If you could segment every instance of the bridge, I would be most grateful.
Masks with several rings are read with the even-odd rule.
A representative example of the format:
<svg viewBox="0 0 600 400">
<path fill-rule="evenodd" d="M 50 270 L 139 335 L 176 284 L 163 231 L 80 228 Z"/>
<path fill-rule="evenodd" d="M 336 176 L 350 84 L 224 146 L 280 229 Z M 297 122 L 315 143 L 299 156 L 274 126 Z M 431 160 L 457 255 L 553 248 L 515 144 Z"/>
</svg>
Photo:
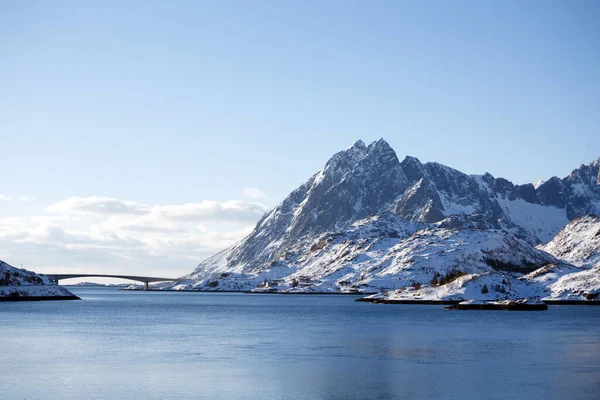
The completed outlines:
<svg viewBox="0 0 600 400">
<path fill-rule="evenodd" d="M 61 280 L 75 278 L 95 277 L 114 278 L 137 281 L 144 283 L 144 290 L 148 290 L 148 284 L 152 282 L 175 281 L 179 280 L 176 278 L 148 277 L 144 276 L 116 275 L 102 274 L 86 274 L 83 273 L 79 274 L 45 274 L 51 281 L 57 284 Z"/>
</svg>

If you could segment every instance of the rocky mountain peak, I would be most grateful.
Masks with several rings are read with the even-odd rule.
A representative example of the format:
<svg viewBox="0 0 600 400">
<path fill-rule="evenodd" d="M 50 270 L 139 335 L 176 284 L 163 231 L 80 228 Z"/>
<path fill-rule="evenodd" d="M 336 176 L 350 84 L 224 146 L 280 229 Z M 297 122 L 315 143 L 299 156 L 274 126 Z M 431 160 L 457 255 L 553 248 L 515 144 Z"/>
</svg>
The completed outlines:
<svg viewBox="0 0 600 400">
<path fill-rule="evenodd" d="M 321 172 L 342 169 L 347 169 L 358 163 L 362 159 L 367 156 L 367 147 L 362 140 L 357 140 L 352 146 L 345 149 L 333 155 L 327 162 L 325 166 Z"/>
<path fill-rule="evenodd" d="M 389 206 L 398 195 L 404 192 L 408 183 L 395 152 L 384 139 L 380 139 L 366 146 L 360 139 L 350 147 L 337 153 L 327 161 L 323 169 L 288 196 L 285 200 L 264 216 L 250 235 L 240 243 L 228 256 L 228 263 L 236 265 L 245 271 L 258 268 L 266 263 L 277 260 L 300 239 L 307 236 L 313 237 L 329 231 L 333 231 L 349 224 L 356 220 L 376 214 Z"/>
<path fill-rule="evenodd" d="M 536 190 L 544 183 L 545 183 L 545 181 L 541 179 L 540 179 L 533 181 L 532 184 Z"/>
<path fill-rule="evenodd" d="M 389 143 L 382 138 L 380 138 L 375 141 L 370 144 L 369 143 L 368 149 L 373 152 L 373 151 L 386 152 L 390 152 L 390 151 L 395 153 L 394 151 L 389 144 Z"/>
<path fill-rule="evenodd" d="M 561 179 L 555 176 L 545 182 L 537 188 L 536 193 L 537 198 L 540 203 L 545 206 L 552 206 L 560 208 L 564 208 L 566 205 L 566 201 L 565 186 Z"/>
<path fill-rule="evenodd" d="M 403 170 L 409 182 L 415 182 L 419 180 L 424 177 L 425 173 L 423 165 L 418 158 L 410 156 L 406 156 L 402 162 L 400 163 Z"/>
<path fill-rule="evenodd" d="M 362 149 L 362 150 L 366 149 L 367 146 L 366 145 L 361 139 L 358 139 L 353 145 L 348 148 L 352 149 L 353 148 L 358 149 Z"/>
</svg>

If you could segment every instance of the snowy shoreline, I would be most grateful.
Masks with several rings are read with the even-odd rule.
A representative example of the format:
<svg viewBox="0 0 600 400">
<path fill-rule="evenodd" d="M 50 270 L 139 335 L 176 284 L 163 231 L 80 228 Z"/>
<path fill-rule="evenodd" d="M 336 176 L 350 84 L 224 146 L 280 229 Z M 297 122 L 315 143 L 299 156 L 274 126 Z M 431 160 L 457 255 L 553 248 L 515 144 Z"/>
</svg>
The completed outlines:
<svg viewBox="0 0 600 400">
<path fill-rule="evenodd" d="M 457 305 L 465 300 L 419 300 L 397 299 L 373 298 L 363 297 L 355 300 L 358 302 L 368 302 L 374 304 L 400 304 L 407 305 L 412 304 L 417 305 Z M 596 306 L 600 305 L 600 300 L 562 300 L 542 299 L 541 302 L 550 305 L 589 305 Z"/>
<path fill-rule="evenodd" d="M 13 285 L 9 286 L 0 286 L 0 301 L 31 301 L 54 300 L 78 300 L 80 298 L 61 286 L 55 285 L 25 285 L 21 286 L 17 285 Z"/>
</svg>

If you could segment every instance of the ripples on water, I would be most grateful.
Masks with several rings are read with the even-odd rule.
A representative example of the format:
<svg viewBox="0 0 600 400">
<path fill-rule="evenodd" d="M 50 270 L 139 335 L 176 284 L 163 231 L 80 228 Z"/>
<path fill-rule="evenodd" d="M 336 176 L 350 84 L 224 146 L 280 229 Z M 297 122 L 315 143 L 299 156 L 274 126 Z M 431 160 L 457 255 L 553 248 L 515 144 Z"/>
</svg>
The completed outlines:
<svg viewBox="0 0 600 400">
<path fill-rule="evenodd" d="M 84 301 L 0 303 L 0 362 L 2 399 L 187 399 L 210 398 L 321 399 L 473 399 L 600 399 L 600 307 L 551 307 L 547 312 L 445 311 L 439 306 L 378 305 L 354 302 L 351 296 L 313 296 L 132 292 L 100 288 L 73 289 Z"/>
</svg>

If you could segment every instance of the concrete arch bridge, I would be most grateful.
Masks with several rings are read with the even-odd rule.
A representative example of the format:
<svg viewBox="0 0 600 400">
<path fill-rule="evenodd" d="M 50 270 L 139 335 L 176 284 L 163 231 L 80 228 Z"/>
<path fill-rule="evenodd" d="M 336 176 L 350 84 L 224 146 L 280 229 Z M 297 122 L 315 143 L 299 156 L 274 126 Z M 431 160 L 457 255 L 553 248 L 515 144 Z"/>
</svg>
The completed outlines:
<svg viewBox="0 0 600 400">
<path fill-rule="evenodd" d="M 89 274 L 81 273 L 79 274 L 44 274 L 53 282 L 58 284 L 60 280 L 76 278 L 98 277 L 107 278 L 113 278 L 129 280 L 140 282 L 144 283 L 144 290 L 148 290 L 148 284 L 152 282 L 177 281 L 177 278 L 150 277 L 144 276 L 123 275 L 101 274 Z"/>
</svg>

